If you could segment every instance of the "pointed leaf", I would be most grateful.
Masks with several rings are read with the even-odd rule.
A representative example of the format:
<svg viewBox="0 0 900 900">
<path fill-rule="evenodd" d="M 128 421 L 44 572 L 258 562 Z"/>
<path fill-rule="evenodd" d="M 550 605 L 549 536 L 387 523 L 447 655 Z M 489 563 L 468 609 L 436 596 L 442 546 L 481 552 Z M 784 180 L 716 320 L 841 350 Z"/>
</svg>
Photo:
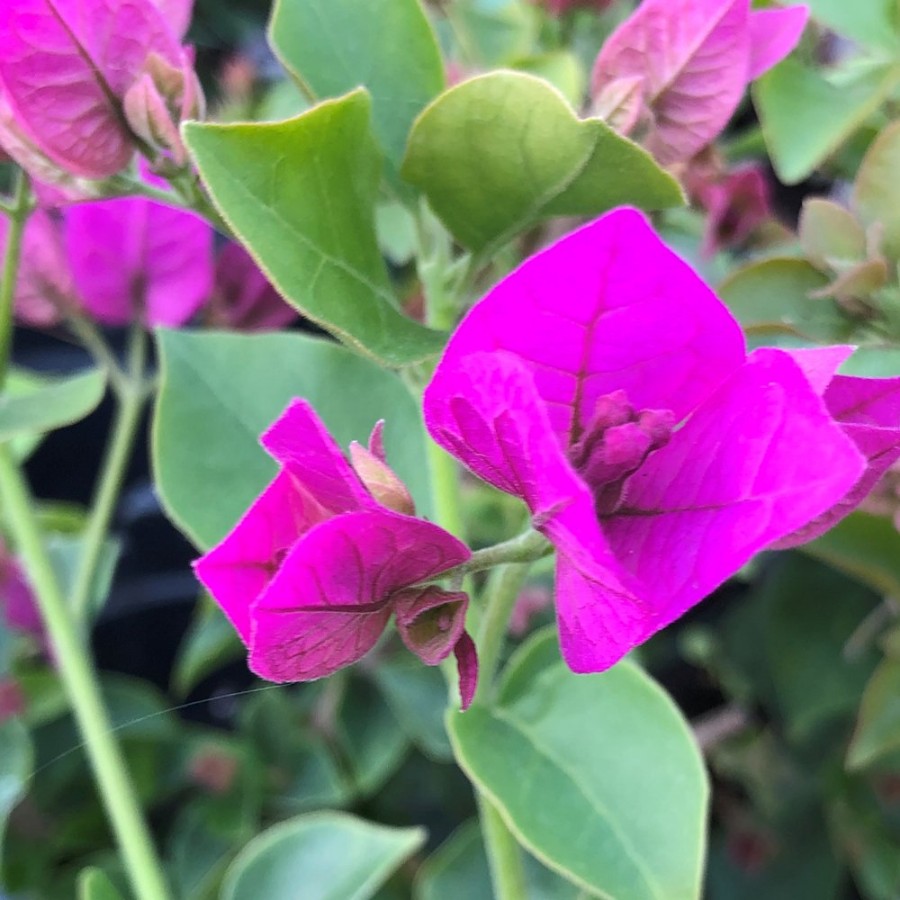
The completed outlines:
<svg viewBox="0 0 900 900">
<path fill-rule="evenodd" d="M 217 207 L 275 286 L 290 304 L 351 346 L 386 364 L 398 366 L 420 361 L 438 352 L 443 342 L 442 336 L 404 316 L 399 310 L 374 234 L 374 205 L 379 182 L 379 157 L 369 132 L 369 98 L 361 89 L 339 100 L 325 102 L 294 119 L 271 124 L 186 125 L 185 138 Z"/>
<path fill-rule="evenodd" d="M 840 84 L 825 79 L 822 74 L 793 58 L 789 58 L 764 75 L 754 84 L 753 95 L 772 162 L 778 176 L 785 184 L 796 184 L 804 179 L 845 141 L 876 110 L 900 80 L 900 67 L 878 67 Z"/>
<path fill-rule="evenodd" d="M 220 900 L 296 900 L 300 889 L 305 900 L 366 900 L 374 895 L 391 873 L 424 843 L 425 832 L 417 828 L 391 828 L 367 822 L 349 815 L 324 812 L 300 817 L 275 825 L 252 840 L 241 852 L 226 872 Z"/>
<path fill-rule="evenodd" d="M 562 96 L 546 82 L 523 73 L 495 72 L 466 81 L 440 96 L 416 120 L 401 174 L 425 193 L 431 205 L 457 239 L 467 246 L 484 253 L 549 215 L 593 216 L 624 203 L 651 210 L 680 205 L 684 200 L 677 182 L 659 167 L 645 151 L 597 119 L 579 121 Z"/>
<path fill-rule="evenodd" d="M 98 406 L 103 397 L 106 384 L 105 372 L 98 370 L 92 370 L 84 373 L 53 380 L 25 393 L 12 393 L 5 391 L 0 397 L 0 442 L 26 435 L 38 435 L 77 421 L 85 417 Z"/>
<path fill-rule="evenodd" d="M 274 475 L 275 464 L 259 445 L 259 437 L 293 397 L 305 397 L 317 409 L 344 449 L 353 439 L 364 440 L 379 417 L 386 419 L 385 439 L 391 466 L 411 490 L 422 516 L 430 511 L 428 476 L 420 463 L 425 453 L 424 432 L 416 403 L 399 378 L 332 342 L 297 334 L 240 335 L 213 332 L 159 331 L 158 342 L 162 368 L 162 385 L 155 412 L 153 451 L 155 481 L 169 515 L 202 549 L 220 541 Z"/>
<path fill-rule="evenodd" d="M 707 781 L 699 751 L 676 707 L 646 674 L 627 661 L 601 675 L 578 676 L 569 671 L 559 657 L 553 630 L 546 630 L 526 643 L 507 667 L 497 704 L 450 715 L 448 724 L 458 763 L 496 806 L 522 844 L 548 866 L 595 894 L 622 900 L 690 900 L 699 897 L 705 845 Z"/>
<path fill-rule="evenodd" d="M 443 64 L 435 36 L 418 0 L 303 0 L 278 0 L 273 11 L 270 29 L 271 44 L 282 61 L 318 99 L 340 96 L 360 86 L 366 87 L 372 98 L 373 130 L 396 175 L 403 157 L 407 139 L 414 118 L 444 87 Z"/>
</svg>

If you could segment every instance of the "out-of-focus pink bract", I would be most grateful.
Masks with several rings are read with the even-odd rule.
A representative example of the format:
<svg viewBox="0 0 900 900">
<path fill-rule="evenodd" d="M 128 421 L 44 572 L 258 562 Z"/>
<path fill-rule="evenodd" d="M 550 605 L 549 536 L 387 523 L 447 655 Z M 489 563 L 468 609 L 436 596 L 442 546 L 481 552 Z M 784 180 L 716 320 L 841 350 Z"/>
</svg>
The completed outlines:
<svg viewBox="0 0 900 900">
<path fill-rule="evenodd" d="M 633 132 L 664 165 L 688 159 L 708 144 L 724 129 L 744 93 L 747 84 L 787 55 L 799 40 L 809 13 L 805 6 L 751 11 L 750 0 L 646 0 L 607 40 L 596 59 L 592 77 L 592 93 L 595 110 L 623 132 Z"/>
<path fill-rule="evenodd" d="M 687 265 L 664 246 L 638 211 L 621 208 L 582 228 L 525 262 L 472 309 L 452 338 L 425 394 L 425 419 L 433 438 L 484 480 L 526 501 L 535 524 L 558 548 L 556 602 L 562 652 L 575 672 L 601 671 L 701 600 L 763 548 L 807 540 L 849 512 L 889 464 L 900 457 L 900 379 L 872 380 L 834 375 L 849 348 L 793 353 L 771 348 L 746 353 L 741 329 L 726 308 Z"/>
</svg>

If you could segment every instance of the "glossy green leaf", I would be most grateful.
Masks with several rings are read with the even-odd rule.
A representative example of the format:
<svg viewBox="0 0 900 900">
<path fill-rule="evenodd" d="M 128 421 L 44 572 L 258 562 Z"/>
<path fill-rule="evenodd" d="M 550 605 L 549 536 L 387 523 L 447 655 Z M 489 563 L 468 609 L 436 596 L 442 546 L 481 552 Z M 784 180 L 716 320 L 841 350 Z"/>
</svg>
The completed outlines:
<svg viewBox="0 0 900 900">
<path fill-rule="evenodd" d="M 452 752 L 444 723 L 444 713 L 447 702 L 447 685 L 439 667 L 425 666 L 414 656 L 405 653 L 380 662 L 374 672 L 375 681 L 401 726 L 408 735 L 427 756 L 439 761 L 449 761 L 452 757 Z"/>
<path fill-rule="evenodd" d="M 856 729 L 847 752 L 847 763 L 850 768 L 862 768 L 871 764 L 889 753 L 900 750 L 900 661 L 886 658 L 877 668 L 866 686 L 860 707 Z"/>
<path fill-rule="evenodd" d="M 353 440 L 365 441 L 377 419 L 384 418 L 388 461 L 410 489 L 420 513 L 429 515 L 428 476 L 421 462 L 425 455 L 424 431 L 416 402 L 399 378 L 334 343 L 295 333 L 244 335 L 211 332 L 162 331 L 157 334 L 163 378 L 154 419 L 153 453 L 155 481 L 170 518 L 202 549 L 220 541 L 276 472 L 275 463 L 259 448 L 258 437 L 296 395 L 307 398 L 315 408 L 344 448 Z"/>
<path fill-rule="evenodd" d="M 105 391 L 105 374 L 99 370 L 92 370 L 85 373 L 47 381 L 25 392 L 5 392 L 0 395 L 0 441 L 7 441 L 23 435 L 37 435 L 76 422 L 90 413 L 99 405 Z"/>
<path fill-rule="evenodd" d="M 369 131 L 369 96 L 361 89 L 338 100 L 328 101 L 295 118 L 280 123 L 220 125 L 189 123 L 184 136 L 217 208 L 284 297 L 302 313 L 350 345 L 385 364 L 399 366 L 422 360 L 439 352 L 444 338 L 400 313 L 375 237 L 374 206 L 380 178 L 379 155 Z"/>
<path fill-rule="evenodd" d="M 425 832 L 417 828 L 389 828 L 339 813 L 319 813 L 300 817 L 275 825 L 251 841 L 228 868 L 221 893 L 221 900 L 297 900 L 298 894 L 305 900 L 365 900 L 373 895 L 392 872 L 424 843 Z"/>
<path fill-rule="evenodd" d="M 877 226 L 880 230 L 880 249 L 894 261 L 900 260 L 900 185 L 896 174 L 900 171 L 900 122 L 895 122 L 883 130 L 865 154 L 854 185 L 854 205 L 863 223 L 868 226 Z"/>
<path fill-rule="evenodd" d="M 425 193 L 433 209 L 462 244 L 481 252 L 497 246 L 545 217 L 557 215 L 590 216 L 626 203 L 650 210 L 680 205 L 684 200 L 678 183 L 655 163 L 647 152 L 597 119 L 579 120 L 561 94 L 543 80 L 523 73 L 495 72 L 468 80 L 443 94 L 423 112 L 414 125 L 401 174 Z"/>
<path fill-rule="evenodd" d="M 856 511 L 844 519 L 819 538 L 804 545 L 800 549 L 863 582 L 875 591 L 891 596 L 900 597 L 900 534 L 889 518 Z"/>
<path fill-rule="evenodd" d="M 878 654 L 870 643 L 854 644 L 852 638 L 858 627 L 877 605 L 879 597 L 857 582 L 822 564 L 799 553 L 792 553 L 773 560 L 757 599 L 765 609 L 764 640 L 777 699 L 792 738 L 802 740 L 820 726 L 855 709 L 863 689 L 877 662 Z"/>
<path fill-rule="evenodd" d="M 510 662 L 496 705 L 448 715 L 448 725 L 458 763 L 496 806 L 522 844 L 548 866 L 590 891 L 619 900 L 685 900 L 699 897 L 705 846 L 707 781 L 701 757 L 685 722 L 667 695 L 638 667 L 627 661 L 600 675 L 573 675 L 559 657 L 553 628 L 533 637 Z"/>
<path fill-rule="evenodd" d="M 23 723 L 14 717 L 0 723 L 0 851 L 2 851 L 4 833 L 9 815 L 26 791 L 32 773 L 33 759 L 31 740 Z"/>
<path fill-rule="evenodd" d="M 754 82 L 753 95 L 773 165 L 780 179 L 787 184 L 799 183 L 840 146 L 880 105 L 893 89 L 900 78 L 900 70 L 896 67 L 867 70 L 845 83 L 836 83 L 825 79 L 819 71 L 808 67 L 791 56 Z"/>
<path fill-rule="evenodd" d="M 93 866 L 84 869 L 79 873 L 77 886 L 78 894 L 78 900 L 123 900 L 122 896 L 103 869 Z"/>
<path fill-rule="evenodd" d="M 895 0 L 855 0 L 851 3 L 846 0 L 807 0 L 812 16 L 839 34 L 869 47 L 889 49 L 896 52 L 900 47 L 900 40 L 897 29 L 898 22 Z"/>
<path fill-rule="evenodd" d="M 829 278 L 803 259 L 777 258 L 752 263 L 735 271 L 717 287 L 717 292 L 749 335 L 765 338 L 770 335 L 790 335 L 812 341 L 837 342 L 846 338 L 851 327 L 850 321 L 831 299 L 813 298 L 811 294 L 828 284 Z"/>
<path fill-rule="evenodd" d="M 245 656 L 246 650 L 235 630 L 218 605 L 205 595 L 198 604 L 191 624 L 182 641 L 172 674 L 172 685 L 179 696 L 184 697 L 204 678 L 227 663 Z"/>
<path fill-rule="evenodd" d="M 270 29 L 270 40 L 276 53 L 285 65 L 317 99 L 339 96 L 363 85 L 372 97 L 373 130 L 394 169 L 399 169 L 413 119 L 444 87 L 443 64 L 434 33 L 418 0 L 278 0 L 273 11 Z"/>
<path fill-rule="evenodd" d="M 461 827 L 423 863 L 417 874 L 414 889 L 414 900 L 446 900 L 450 898 L 487 898 L 493 896 L 489 867 L 478 823 L 471 821 Z M 525 875 L 529 900 L 586 900 L 592 895 L 543 866 L 532 856 L 524 854 Z"/>
</svg>

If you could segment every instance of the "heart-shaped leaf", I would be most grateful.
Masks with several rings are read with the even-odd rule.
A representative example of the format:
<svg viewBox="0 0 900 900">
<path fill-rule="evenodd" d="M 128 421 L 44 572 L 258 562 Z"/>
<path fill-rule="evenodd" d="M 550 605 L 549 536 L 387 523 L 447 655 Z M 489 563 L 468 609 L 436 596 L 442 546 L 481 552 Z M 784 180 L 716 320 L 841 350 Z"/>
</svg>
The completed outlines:
<svg viewBox="0 0 900 900">
<path fill-rule="evenodd" d="M 405 316 L 399 311 L 375 237 L 374 206 L 380 178 L 380 159 L 369 130 L 369 97 L 362 89 L 337 100 L 324 102 L 298 117 L 279 123 L 219 125 L 189 123 L 184 134 L 217 207 L 281 294 L 302 313 L 350 345 L 384 363 L 398 366 L 426 359 L 439 351 L 444 338 Z"/>
<path fill-rule="evenodd" d="M 474 250 L 487 252 L 543 218 L 555 215 L 594 216 L 618 205 L 629 204 L 650 210 L 680 205 L 684 199 L 678 183 L 655 163 L 648 153 L 598 119 L 579 120 L 560 93 L 541 79 L 524 73 L 495 72 L 468 80 L 443 94 L 424 111 L 414 125 L 401 174 L 425 193 L 432 207 L 459 241 Z"/>
</svg>

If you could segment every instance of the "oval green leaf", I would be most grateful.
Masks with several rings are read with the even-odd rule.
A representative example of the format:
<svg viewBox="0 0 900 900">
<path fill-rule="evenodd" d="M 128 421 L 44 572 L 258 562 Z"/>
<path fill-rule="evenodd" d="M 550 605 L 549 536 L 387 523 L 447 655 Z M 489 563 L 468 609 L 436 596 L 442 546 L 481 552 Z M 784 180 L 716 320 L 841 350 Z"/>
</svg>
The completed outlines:
<svg viewBox="0 0 900 900">
<path fill-rule="evenodd" d="M 377 419 L 386 419 L 385 437 L 389 462 L 409 487 L 420 513 L 427 516 L 430 508 L 428 476 L 421 462 L 425 454 L 425 435 L 418 406 L 400 378 L 332 342 L 295 333 L 252 335 L 213 332 L 159 331 L 158 342 L 162 379 L 153 423 L 153 458 L 155 482 L 170 518 L 201 548 L 212 546 L 227 533 L 276 471 L 275 464 L 258 445 L 259 436 L 295 396 L 308 398 L 344 448 L 354 439 L 364 442 Z"/>
<path fill-rule="evenodd" d="M 221 892 L 221 900 L 295 900 L 301 896 L 306 900 L 365 900 L 373 895 L 392 872 L 424 844 L 425 832 L 418 828 L 391 828 L 367 822 L 349 815 L 334 813 L 318 813 L 299 817 L 273 826 L 250 842 L 228 868 Z"/>
<path fill-rule="evenodd" d="M 562 95 L 547 82 L 526 73 L 496 72 L 468 80 L 441 95 L 423 112 L 414 125 L 402 171 L 403 176 L 425 193 L 433 209 L 461 244 L 486 253 L 542 219 L 554 215 L 593 216 L 625 203 L 649 210 L 681 205 L 685 201 L 678 182 L 656 164 L 650 154 L 597 119 L 579 120 Z"/>
<path fill-rule="evenodd" d="M 522 844 L 545 864 L 596 895 L 621 900 L 692 900 L 699 897 L 704 856 L 708 787 L 702 759 L 685 721 L 667 695 L 638 667 L 627 661 L 599 675 L 574 675 L 559 657 L 552 628 L 537 635 L 516 654 L 507 670 L 496 705 L 449 715 L 449 730 L 458 762 L 481 791 L 492 801 Z"/>
<path fill-rule="evenodd" d="M 810 296 L 829 284 L 829 278 L 805 260 L 794 258 L 776 258 L 753 263 L 737 270 L 718 286 L 717 292 L 750 336 L 788 335 L 810 341 L 839 342 L 846 339 L 853 325 L 833 300 Z"/>
<path fill-rule="evenodd" d="M 878 226 L 881 230 L 880 249 L 895 262 L 900 260 L 900 188 L 896 174 L 900 168 L 900 122 L 894 122 L 882 131 L 867 151 L 860 166 L 854 187 L 854 205 L 863 223 L 867 226 Z"/>
<path fill-rule="evenodd" d="M 216 207 L 285 299 L 305 315 L 349 345 L 387 365 L 400 366 L 424 360 L 440 351 L 445 337 L 406 317 L 399 309 L 375 237 L 374 206 L 380 179 L 380 156 L 369 131 L 369 96 L 361 89 L 341 99 L 325 102 L 295 118 L 276 123 L 219 125 L 191 123 L 185 127 L 185 138 Z"/>
<path fill-rule="evenodd" d="M 847 766 L 852 769 L 865 767 L 900 749 L 900 661 L 888 658 L 879 664 L 865 688 L 860 706 L 857 726 L 847 752 Z"/>
<path fill-rule="evenodd" d="M 26 390 L 13 392 L 6 391 L 0 394 L 0 442 L 27 435 L 38 435 L 75 422 L 85 417 L 98 406 L 103 397 L 106 381 L 104 371 L 92 370 L 84 373 L 34 384 Z"/>
<path fill-rule="evenodd" d="M 273 11 L 270 27 L 270 42 L 279 58 L 316 99 L 340 96 L 363 85 L 372 97 L 373 130 L 394 171 L 398 171 L 414 117 L 444 88 L 443 63 L 433 30 L 418 0 L 278 0 Z"/>
</svg>

